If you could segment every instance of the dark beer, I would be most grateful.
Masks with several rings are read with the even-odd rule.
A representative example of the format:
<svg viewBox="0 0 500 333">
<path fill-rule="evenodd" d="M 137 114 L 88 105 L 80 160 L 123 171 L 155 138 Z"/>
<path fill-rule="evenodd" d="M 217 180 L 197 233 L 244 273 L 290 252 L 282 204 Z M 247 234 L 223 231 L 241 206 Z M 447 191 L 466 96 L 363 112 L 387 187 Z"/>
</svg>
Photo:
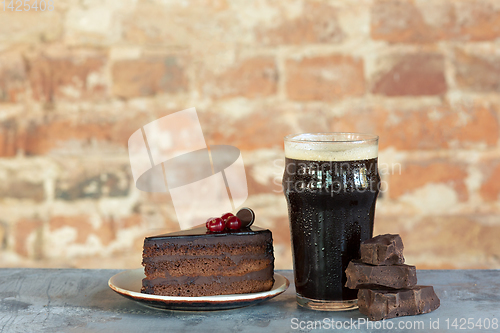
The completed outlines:
<svg viewBox="0 0 500 333">
<path fill-rule="evenodd" d="M 294 268 L 296 291 L 299 296 L 315 300 L 338 301 L 353 300 L 357 298 L 357 292 L 344 287 L 346 281 L 345 270 L 350 260 L 359 258 L 359 249 L 361 241 L 372 238 L 375 204 L 379 189 L 380 179 L 377 168 L 376 149 L 375 156 L 367 159 L 358 159 L 342 161 L 335 158 L 331 161 L 321 161 L 291 158 L 286 156 L 283 180 L 283 189 L 288 203 L 289 217 L 294 258 Z"/>
</svg>

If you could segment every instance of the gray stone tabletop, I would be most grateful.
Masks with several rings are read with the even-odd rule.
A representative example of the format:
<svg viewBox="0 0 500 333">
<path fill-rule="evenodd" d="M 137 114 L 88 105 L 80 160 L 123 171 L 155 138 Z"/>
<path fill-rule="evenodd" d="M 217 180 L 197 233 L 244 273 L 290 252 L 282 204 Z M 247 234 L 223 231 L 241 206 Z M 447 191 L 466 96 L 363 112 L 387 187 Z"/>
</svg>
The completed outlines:
<svg viewBox="0 0 500 333">
<path fill-rule="evenodd" d="M 0 332 L 191 332 L 290 332 L 313 331 L 400 332 L 410 328 L 414 331 L 428 332 L 457 331 L 484 332 L 500 332 L 500 270 L 448 270 L 418 271 L 419 284 L 433 285 L 441 301 L 441 307 L 432 313 L 417 316 L 405 317 L 377 322 L 370 322 L 356 310 L 344 312 L 321 312 L 301 308 L 296 305 L 294 294 L 293 275 L 291 271 L 277 271 L 291 280 L 290 288 L 283 294 L 271 300 L 245 308 L 208 312 L 186 312 L 157 310 L 145 307 L 112 291 L 107 284 L 108 278 L 121 271 L 117 270 L 44 269 L 0 269 Z"/>
</svg>

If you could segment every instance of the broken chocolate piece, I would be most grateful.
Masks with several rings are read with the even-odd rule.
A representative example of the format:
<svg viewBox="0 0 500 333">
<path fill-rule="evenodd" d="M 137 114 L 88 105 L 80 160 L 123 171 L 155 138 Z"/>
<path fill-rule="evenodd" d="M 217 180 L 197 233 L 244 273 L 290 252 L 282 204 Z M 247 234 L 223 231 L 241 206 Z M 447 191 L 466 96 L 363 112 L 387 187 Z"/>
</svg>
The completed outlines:
<svg viewBox="0 0 500 333">
<path fill-rule="evenodd" d="M 255 214 L 253 210 L 249 208 L 245 207 L 239 210 L 236 214 L 237 217 L 241 220 L 242 226 L 243 227 L 250 227 L 253 223 L 255 219 Z"/>
<path fill-rule="evenodd" d="M 437 309 L 440 305 L 440 301 L 434 291 L 433 286 L 416 286 L 411 289 L 391 290 L 382 290 L 360 289 L 358 292 L 358 301 L 359 311 L 373 321 L 397 317 L 427 313 Z"/>
<path fill-rule="evenodd" d="M 346 287 L 351 289 L 370 288 L 392 288 L 396 289 L 407 288 L 411 288 L 417 284 L 416 270 L 415 266 L 407 265 L 375 266 L 362 263 L 359 261 L 351 261 L 346 270 L 347 281 L 345 285 Z"/>
<path fill-rule="evenodd" d="M 404 247 L 400 235 L 384 234 L 386 235 L 380 235 L 362 242 L 360 248 L 361 260 L 363 263 L 375 265 L 385 265 L 404 264 L 403 249 Z"/>
</svg>

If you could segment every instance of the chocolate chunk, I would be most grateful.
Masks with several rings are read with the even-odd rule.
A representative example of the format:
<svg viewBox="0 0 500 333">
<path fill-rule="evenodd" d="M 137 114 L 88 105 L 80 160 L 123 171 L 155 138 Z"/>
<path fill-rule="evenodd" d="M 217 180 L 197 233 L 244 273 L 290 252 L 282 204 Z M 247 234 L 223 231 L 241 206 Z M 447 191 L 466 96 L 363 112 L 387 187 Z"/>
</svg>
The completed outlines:
<svg viewBox="0 0 500 333">
<path fill-rule="evenodd" d="M 236 216 L 240 219 L 242 223 L 242 227 L 250 227 L 253 223 L 255 219 L 255 214 L 252 209 L 245 207 L 244 207 L 237 212 Z"/>
<path fill-rule="evenodd" d="M 358 301 L 359 311 L 373 321 L 397 317 L 427 313 L 437 309 L 440 305 L 440 301 L 434 291 L 433 286 L 416 286 L 410 289 L 392 290 L 382 290 L 360 289 L 358 292 Z"/>
<path fill-rule="evenodd" d="M 358 261 L 351 261 L 346 270 L 347 281 L 345 286 L 350 289 L 371 288 L 378 288 L 383 287 L 399 289 L 404 288 L 410 288 L 416 285 L 417 281 L 416 270 L 415 266 L 406 265 L 376 266 L 365 264 Z"/>
<path fill-rule="evenodd" d="M 384 234 L 386 235 L 380 235 L 362 242 L 360 247 L 361 261 L 368 264 L 377 265 L 383 265 L 404 264 L 403 249 L 404 247 L 400 235 Z"/>
</svg>

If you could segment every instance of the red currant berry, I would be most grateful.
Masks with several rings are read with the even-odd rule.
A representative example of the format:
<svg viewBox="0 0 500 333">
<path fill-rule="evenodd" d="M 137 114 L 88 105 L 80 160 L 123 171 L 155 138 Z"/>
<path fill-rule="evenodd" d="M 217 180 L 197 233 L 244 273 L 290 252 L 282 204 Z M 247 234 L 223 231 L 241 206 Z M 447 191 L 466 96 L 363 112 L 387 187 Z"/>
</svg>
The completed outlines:
<svg viewBox="0 0 500 333">
<path fill-rule="evenodd" d="M 230 216 L 226 221 L 226 226 L 227 228 L 232 230 L 236 230 L 240 229 L 242 225 L 241 221 L 238 217 L 234 216 Z"/>
<path fill-rule="evenodd" d="M 230 217 L 235 215 L 233 214 L 229 212 L 224 214 L 220 217 L 225 221 Z"/>
<path fill-rule="evenodd" d="M 207 229 L 212 232 L 221 232 L 225 229 L 225 225 L 224 221 L 220 218 L 212 218 L 207 221 Z"/>
</svg>

